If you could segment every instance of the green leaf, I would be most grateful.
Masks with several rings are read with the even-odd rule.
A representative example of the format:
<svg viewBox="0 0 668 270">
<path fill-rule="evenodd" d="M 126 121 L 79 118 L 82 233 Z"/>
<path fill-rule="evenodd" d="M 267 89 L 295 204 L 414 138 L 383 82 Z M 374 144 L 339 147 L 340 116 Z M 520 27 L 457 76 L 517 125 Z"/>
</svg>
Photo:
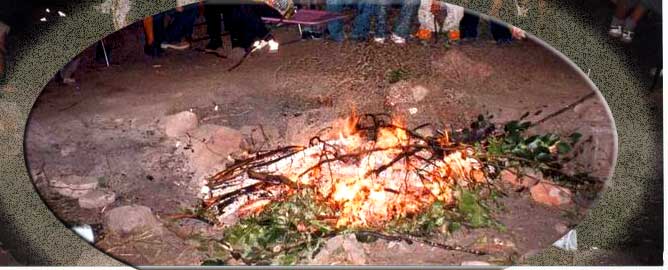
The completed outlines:
<svg viewBox="0 0 668 270">
<path fill-rule="evenodd" d="M 559 155 L 560 154 L 565 154 L 571 151 L 572 149 L 572 147 L 568 144 L 564 142 L 560 142 L 556 144 Z"/>
<path fill-rule="evenodd" d="M 577 143 L 582 136 L 583 135 L 577 132 L 575 132 L 573 133 L 569 136 L 571 143 L 572 144 L 573 144 Z"/>
<path fill-rule="evenodd" d="M 544 162 L 552 161 L 552 156 L 548 153 L 540 152 L 542 153 L 537 154 L 535 159 L 539 161 Z"/>
<path fill-rule="evenodd" d="M 468 222 L 470 226 L 475 228 L 487 226 L 489 223 L 489 219 L 486 211 L 479 203 L 475 193 L 465 190 L 461 189 L 461 194 L 458 206 L 459 211 L 466 216 Z"/>
</svg>

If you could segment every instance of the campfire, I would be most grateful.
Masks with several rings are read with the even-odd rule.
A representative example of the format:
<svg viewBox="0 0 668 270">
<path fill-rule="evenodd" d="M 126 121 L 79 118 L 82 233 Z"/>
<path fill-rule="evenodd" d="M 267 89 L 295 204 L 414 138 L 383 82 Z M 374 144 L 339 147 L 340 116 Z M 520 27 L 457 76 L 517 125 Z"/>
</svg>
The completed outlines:
<svg viewBox="0 0 668 270">
<path fill-rule="evenodd" d="M 224 239 L 214 245 L 247 264 L 268 263 L 293 264 L 316 253 L 324 240 L 343 233 L 354 233 L 359 236 L 392 241 L 418 242 L 438 248 L 480 255 L 487 254 L 484 250 L 433 241 L 434 236 L 448 234 L 461 228 L 504 227 L 494 219 L 490 205 L 497 203 L 495 198 L 506 191 L 499 180 L 503 172 L 525 168 L 539 169 L 552 185 L 593 194 L 600 190 L 600 183 L 586 174 L 569 175 L 560 171 L 581 135 L 575 132 L 565 139 L 555 134 L 526 135 L 525 131 L 536 124 L 522 120 L 530 114 L 526 113 L 519 119 L 500 126 L 491 122 L 492 116 L 479 116 L 468 128 L 446 130 L 428 123 L 410 129 L 401 118 L 386 114 L 353 114 L 335 121 L 325 135 L 312 137 L 307 144 L 278 147 L 272 150 L 249 153 L 237 158 L 222 171 L 209 178 L 202 190 L 203 196 L 202 204 L 192 215 L 227 228 Z"/>
<path fill-rule="evenodd" d="M 378 228 L 390 220 L 420 213 L 437 201 L 445 205 L 454 205 L 456 198 L 457 187 L 470 188 L 488 181 L 481 162 L 474 157 L 473 147 L 452 143 L 446 131 L 427 136 L 420 133 L 427 125 L 411 130 L 405 128 L 401 119 L 381 114 L 368 114 L 359 116 L 353 113 L 350 117 L 336 122 L 333 126 L 335 137 L 329 140 L 313 137 L 307 147 L 293 146 L 257 154 L 245 160 L 241 160 L 214 176 L 205 188 L 205 208 L 217 210 L 222 221 L 228 215 L 246 215 L 259 212 L 265 206 L 273 201 L 279 201 L 300 189 L 313 189 L 317 200 L 331 207 L 336 214 L 330 217 L 322 217 L 335 223 L 337 227 Z"/>
</svg>

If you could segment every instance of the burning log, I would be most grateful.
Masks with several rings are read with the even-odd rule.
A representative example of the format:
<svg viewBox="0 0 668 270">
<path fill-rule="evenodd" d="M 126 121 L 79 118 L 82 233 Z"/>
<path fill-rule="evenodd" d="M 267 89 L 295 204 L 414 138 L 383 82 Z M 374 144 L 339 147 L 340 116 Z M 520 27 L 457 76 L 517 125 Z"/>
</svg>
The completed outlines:
<svg viewBox="0 0 668 270">
<path fill-rule="evenodd" d="M 450 142 L 447 132 L 434 136 L 426 137 L 417 133 L 425 124 L 413 130 L 402 127 L 401 123 L 387 114 L 366 114 L 359 117 L 354 114 L 343 122 L 338 139 L 326 141 L 317 136 L 310 139 L 308 147 L 291 146 L 257 154 L 247 159 L 238 161 L 210 179 L 204 207 L 209 210 L 217 211 L 222 215 L 229 214 L 245 204 L 269 196 L 276 201 L 304 187 L 315 190 L 319 199 L 337 211 L 336 227 L 381 227 L 383 223 L 394 218 L 418 213 L 436 201 L 452 204 L 455 200 L 455 190 L 457 186 L 474 186 L 488 182 L 480 161 L 473 159 L 469 152 L 473 151 L 469 146 Z"/>
</svg>

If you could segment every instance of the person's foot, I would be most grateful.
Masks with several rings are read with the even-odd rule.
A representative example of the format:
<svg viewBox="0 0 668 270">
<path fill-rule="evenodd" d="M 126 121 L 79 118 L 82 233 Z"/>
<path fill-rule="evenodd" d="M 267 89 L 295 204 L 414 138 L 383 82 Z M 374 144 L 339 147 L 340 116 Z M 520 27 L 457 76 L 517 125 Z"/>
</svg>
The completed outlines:
<svg viewBox="0 0 668 270">
<path fill-rule="evenodd" d="M 151 45 L 145 45 L 144 48 L 144 53 L 149 56 L 154 57 L 160 57 L 164 52 L 164 50 L 159 47 Z"/>
<path fill-rule="evenodd" d="M 322 33 L 320 33 L 309 31 L 305 31 L 303 32 L 302 33 L 302 39 L 307 40 L 318 40 L 322 39 Z"/>
<path fill-rule="evenodd" d="M 406 39 L 395 34 L 392 34 L 390 38 L 393 43 L 398 44 L 404 44 L 406 43 Z"/>
<path fill-rule="evenodd" d="M 622 25 L 610 25 L 608 33 L 609 35 L 610 36 L 614 38 L 620 38 L 622 35 Z"/>
<path fill-rule="evenodd" d="M 163 43 L 159 46 L 163 49 L 186 50 L 190 47 L 190 44 L 188 42 L 184 41 L 181 42 L 177 43 Z"/>
<path fill-rule="evenodd" d="M 380 44 L 384 44 L 385 42 L 385 38 L 379 37 L 374 37 L 373 40 L 376 43 Z"/>
<path fill-rule="evenodd" d="M 631 43 L 633 39 L 634 34 L 635 35 L 633 30 L 625 29 L 622 32 L 621 38 L 620 40 L 625 43 Z"/>
</svg>

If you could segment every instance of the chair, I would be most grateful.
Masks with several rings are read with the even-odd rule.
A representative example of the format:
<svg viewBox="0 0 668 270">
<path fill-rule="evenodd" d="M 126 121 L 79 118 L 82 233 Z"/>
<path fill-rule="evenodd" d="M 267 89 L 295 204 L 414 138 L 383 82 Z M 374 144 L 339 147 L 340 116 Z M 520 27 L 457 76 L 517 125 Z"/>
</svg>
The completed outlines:
<svg viewBox="0 0 668 270">
<path fill-rule="evenodd" d="M 334 13 L 322 10 L 304 9 L 300 10 L 297 10 L 291 18 L 287 19 L 271 17 L 261 17 L 266 23 L 283 24 L 296 24 L 299 29 L 300 37 L 302 34 L 302 25 L 311 26 L 317 26 L 326 24 L 333 21 L 346 19 L 349 16 L 341 14 Z"/>
</svg>

